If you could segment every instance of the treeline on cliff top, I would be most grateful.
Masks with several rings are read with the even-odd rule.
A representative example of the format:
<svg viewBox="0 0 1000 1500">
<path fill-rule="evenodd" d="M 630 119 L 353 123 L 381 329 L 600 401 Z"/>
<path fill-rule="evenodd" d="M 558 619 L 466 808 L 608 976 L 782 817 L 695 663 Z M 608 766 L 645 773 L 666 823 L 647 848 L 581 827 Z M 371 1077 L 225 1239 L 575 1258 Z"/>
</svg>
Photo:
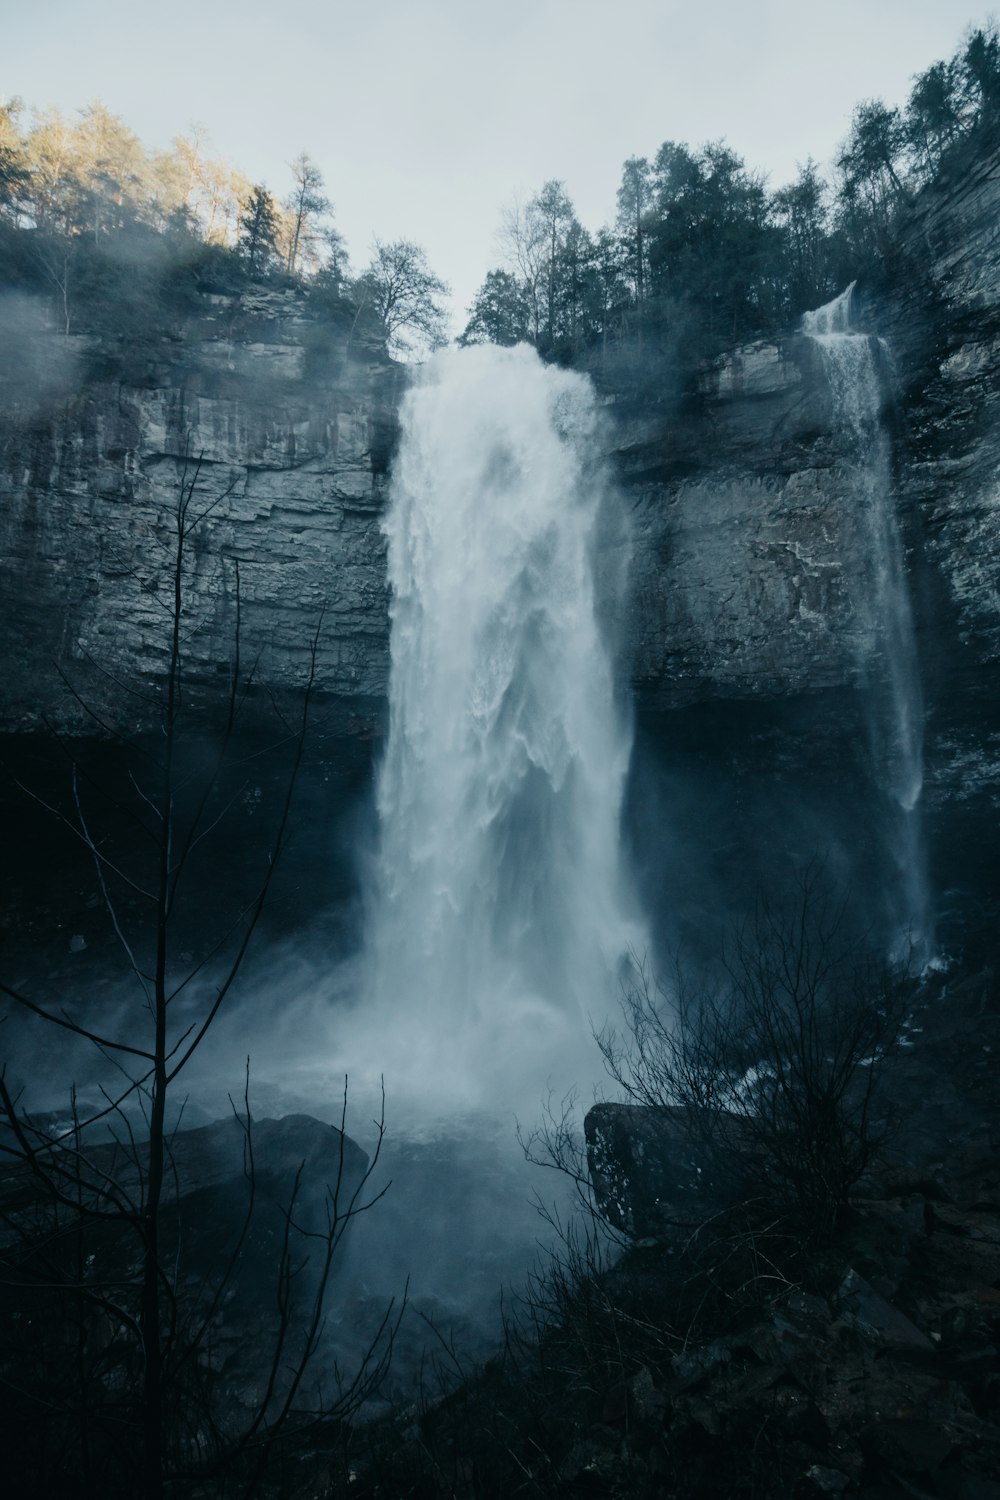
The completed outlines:
<svg viewBox="0 0 1000 1500">
<path fill-rule="evenodd" d="M 726 347 L 787 328 L 806 309 L 821 305 L 861 272 L 893 258 L 904 212 L 919 192 L 948 169 L 961 169 L 1000 137 L 1000 31 L 994 22 L 968 31 L 955 54 L 918 74 L 903 110 L 871 98 L 856 105 L 848 137 L 836 155 L 834 181 L 826 181 L 812 160 L 801 166 L 794 181 L 774 191 L 723 141 L 696 149 L 667 140 L 652 158 L 632 157 L 623 165 L 615 222 L 592 235 L 579 223 L 562 181 L 550 180 L 528 204 L 507 210 L 500 229 L 505 262 L 488 273 L 473 305 L 461 342 L 534 343 L 549 357 L 589 363 L 598 371 L 614 349 L 645 347 L 647 364 L 668 352 L 686 369 Z"/>
<path fill-rule="evenodd" d="M 652 158 L 632 157 L 623 165 L 615 222 L 591 234 L 579 221 L 562 181 L 550 180 L 527 204 L 508 206 L 501 220 L 502 263 L 487 273 L 458 342 L 533 343 L 546 358 L 613 370 L 625 360 L 655 366 L 658 354 L 689 368 L 733 343 L 779 331 L 866 269 L 892 258 L 902 213 L 920 190 L 946 170 L 960 168 L 1000 136 L 1000 30 L 994 21 L 968 31 L 954 55 L 918 74 L 903 110 L 869 99 L 857 106 L 831 182 L 808 160 L 792 182 L 775 190 L 723 141 L 698 147 L 667 141 Z M 104 336 L 135 360 L 153 345 L 178 338 L 203 293 L 234 295 L 253 285 L 301 287 L 323 322 L 399 357 L 422 353 L 447 341 L 446 287 L 413 242 L 376 243 L 366 268 L 352 272 L 319 168 L 304 151 L 290 166 L 289 190 L 281 199 L 215 157 L 198 133 L 177 138 L 167 152 L 148 152 L 120 118 L 94 103 L 71 121 L 52 109 L 32 116 L 17 100 L 0 107 L 0 283 L 44 296 L 61 331 Z"/>
</svg>

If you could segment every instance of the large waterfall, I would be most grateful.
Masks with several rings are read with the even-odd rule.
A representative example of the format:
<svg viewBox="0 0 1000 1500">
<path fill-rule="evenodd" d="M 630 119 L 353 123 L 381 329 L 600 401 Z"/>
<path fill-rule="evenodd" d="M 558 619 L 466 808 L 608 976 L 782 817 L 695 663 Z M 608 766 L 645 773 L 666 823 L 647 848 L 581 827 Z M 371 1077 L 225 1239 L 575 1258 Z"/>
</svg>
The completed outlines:
<svg viewBox="0 0 1000 1500">
<path fill-rule="evenodd" d="M 513 1103 L 512 1091 L 571 1083 L 590 1044 L 590 1030 L 615 1005 L 618 964 L 638 938 L 630 923 L 620 855 L 620 812 L 630 749 L 628 724 L 613 683 L 612 657 L 602 633 L 595 584 L 598 557 L 606 579 L 623 572 L 621 535 L 608 528 L 610 491 L 598 444 L 599 413 L 589 380 L 545 365 L 524 345 L 516 349 L 476 348 L 438 355 L 421 371 L 403 404 L 401 439 L 387 520 L 391 606 L 390 730 L 376 794 L 381 835 L 369 945 L 375 992 L 370 999 L 395 1096 L 418 1081 L 445 1099 L 475 1103 L 483 1093 Z"/>
<path fill-rule="evenodd" d="M 836 419 L 849 443 L 845 479 L 865 541 L 867 567 L 852 581 L 854 609 L 859 620 L 860 669 L 866 690 L 867 713 L 874 777 L 887 803 L 891 849 L 897 868 L 897 897 L 894 921 L 897 952 L 907 949 L 917 965 L 932 957 L 932 932 L 920 809 L 923 780 L 923 705 L 911 608 L 891 484 L 889 443 L 882 423 L 883 385 L 881 370 L 889 365 L 888 351 L 878 338 L 851 330 L 853 283 L 832 302 L 803 316 L 803 330 L 818 345 L 830 386 Z"/>
</svg>

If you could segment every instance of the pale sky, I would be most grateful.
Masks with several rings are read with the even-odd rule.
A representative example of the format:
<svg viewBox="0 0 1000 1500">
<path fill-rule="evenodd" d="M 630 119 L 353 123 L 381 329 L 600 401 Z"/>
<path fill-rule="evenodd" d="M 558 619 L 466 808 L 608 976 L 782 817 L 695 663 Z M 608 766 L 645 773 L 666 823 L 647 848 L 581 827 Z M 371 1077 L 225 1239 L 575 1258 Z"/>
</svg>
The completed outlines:
<svg viewBox="0 0 1000 1500">
<path fill-rule="evenodd" d="M 549 178 L 563 178 L 581 220 L 592 231 L 613 217 L 622 161 L 630 155 L 652 155 L 666 138 L 692 144 L 722 137 L 778 187 L 810 156 L 826 166 L 847 130 L 855 102 L 876 95 L 903 103 L 913 75 L 954 50 L 966 25 L 987 18 L 967 0 L 671 0 L 507 0 L 500 6 L 473 0 L 378 0 L 363 6 L 339 0 L 161 0 L 0 0 L 0 95 L 71 111 L 99 98 L 155 149 L 196 122 L 206 127 L 216 153 L 282 198 L 291 186 L 287 163 L 304 148 L 321 169 L 354 265 L 364 263 L 373 235 L 421 242 L 434 269 L 452 285 L 456 328 L 486 271 L 498 261 L 495 238 L 501 207 L 515 196 L 527 199 Z"/>
</svg>

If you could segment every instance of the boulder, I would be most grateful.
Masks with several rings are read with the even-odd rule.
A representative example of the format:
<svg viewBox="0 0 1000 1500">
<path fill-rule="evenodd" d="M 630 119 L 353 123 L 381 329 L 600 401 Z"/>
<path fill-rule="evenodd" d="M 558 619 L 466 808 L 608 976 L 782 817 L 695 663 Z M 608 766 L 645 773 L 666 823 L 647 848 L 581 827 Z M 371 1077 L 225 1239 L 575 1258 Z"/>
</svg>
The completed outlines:
<svg viewBox="0 0 1000 1500">
<path fill-rule="evenodd" d="M 717 1142 L 711 1151 L 697 1138 L 690 1113 L 682 1108 L 658 1108 L 602 1102 L 588 1110 L 584 1124 L 589 1172 L 599 1212 L 617 1229 L 639 1239 L 658 1236 L 682 1226 L 695 1227 L 732 1204 L 737 1199 L 733 1186 L 719 1170 L 720 1152 L 725 1153 L 727 1137 L 734 1151 L 740 1146 L 746 1150 L 745 1128 L 736 1116 L 717 1121 Z"/>
</svg>

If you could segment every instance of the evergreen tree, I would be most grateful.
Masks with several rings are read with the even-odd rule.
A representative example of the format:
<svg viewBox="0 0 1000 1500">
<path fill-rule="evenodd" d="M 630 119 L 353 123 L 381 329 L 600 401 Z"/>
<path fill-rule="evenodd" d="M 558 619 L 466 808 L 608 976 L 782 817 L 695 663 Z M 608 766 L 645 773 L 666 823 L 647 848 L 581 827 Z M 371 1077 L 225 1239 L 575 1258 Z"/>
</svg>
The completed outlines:
<svg viewBox="0 0 1000 1500">
<path fill-rule="evenodd" d="M 510 347 L 529 338 L 530 305 L 524 291 L 513 274 L 502 269 L 494 269 L 488 273 L 469 310 L 469 320 L 459 340 L 460 345 L 487 343 Z"/>
<path fill-rule="evenodd" d="M 644 239 L 644 223 L 652 198 L 652 171 L 646 158 L 631 157 L 624 163 L 621 183 L 617 192 L 618 222 L 627 250 L 627 255 L 635 290 L 635 302 L 640 311 L 645 298 L 646 270 L 646 251 Z"/>
<path fill-rule="evenodd" d="M 831 290 L 827 274 L 828 220 L 827 185 L 820 175 L 816 164 L 810 159 L 801 167 L 795 180 L 774 194 L 772 204 L 776 222 L 781 232 L 784 255 L 781 271 L 784 298 L 791 316 L 796 316 L 806 309 L 820 305 Z"/>
<path fill-rule="evenodd" d="M 277 206 L 273 197 L 262 184 L 254 185 L 244 203 L 239 221 L 240 236 L 239 245 L 240 251 L 247 263 L 252 277 L 260 277 L 275 264 L 277 256 L 277 240 L 279 223 Z"/>
<path fill-rule="evenodd" d="M 917 77 L 908 102 L 905 117 L 905 130 L 907 145 L 916 168 L 926 178 L 931 177 L 940 167 L 944 154 L 957 140 L 962 130 L 962 105 L 959 70 L 954 62 L 938 61 Z"/>
</svg>

